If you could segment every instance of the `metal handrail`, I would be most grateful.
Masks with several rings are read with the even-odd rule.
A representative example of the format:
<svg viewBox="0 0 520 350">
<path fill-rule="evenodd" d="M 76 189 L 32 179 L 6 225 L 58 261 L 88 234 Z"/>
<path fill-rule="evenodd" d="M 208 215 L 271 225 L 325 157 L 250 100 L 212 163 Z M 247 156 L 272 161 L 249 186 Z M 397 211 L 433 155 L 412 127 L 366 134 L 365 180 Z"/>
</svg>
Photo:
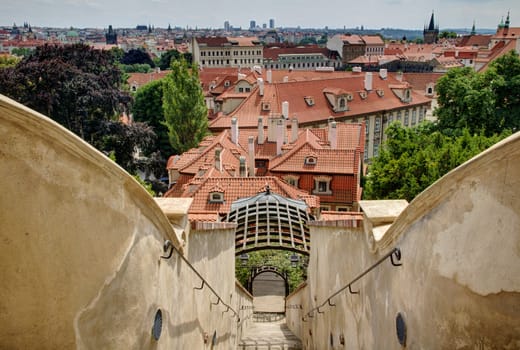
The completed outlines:
<svg viewBox="0 0 520 350">
<path fill-rule="evenodd" d="M 314 312 L 325 313 L 319 309 L 327 305 L 332 307 L 337 305 L 331 303 L 331 299 L 333 298 L 345 290 L 348 289 L 351 294 L 359 294 L 359 291 L 352 291 L 352 285 L 363 277 L 369 272 L 379 265 L 389 257 L 393 266 L 399 266 L 403 265 L 399 262 L 401 259 L 401 252 L 399 248 L 394 248 L 393 250 L 386 254 L 380 259 L 375 263 L 359 275 L 346 285 L 341 288 L 334 293 L 329 296 L 325 301 L 312 309 L 308 312 L 302 317 L 302 321 L 307 322 L 307 318 L 314 318 Z M 393 260 L 395 256 L 396 261 Z"/>
<path fill-rule="evenodd" d="M 166 240 L 163 246 L 163 250 L 166 254 L 168 251 L 168 255 L 161 256 L 162 259 L 170 259 L 175 250 L 181 258 L 192 270 L 197 276 L 201 279 L 202 283 L 200 287 L 194 287 L 194 289 L 201 290 L 206 287 L 217 297 L 217 301 L 215 302 L 210 301 L 212 305 L 218 305 L 219 303 L 226 307 L 226 311 L 227 313 L 230 309 L 233 313 L 233 317 L 237 316 L 237 322 L 240 322 L 240 316 L 231 306 L 224 302 L 224 301 L 211 285 L 208 282 L 196 269 L 184 256 L 172 243 L 170 240 Z"/>
</svg>

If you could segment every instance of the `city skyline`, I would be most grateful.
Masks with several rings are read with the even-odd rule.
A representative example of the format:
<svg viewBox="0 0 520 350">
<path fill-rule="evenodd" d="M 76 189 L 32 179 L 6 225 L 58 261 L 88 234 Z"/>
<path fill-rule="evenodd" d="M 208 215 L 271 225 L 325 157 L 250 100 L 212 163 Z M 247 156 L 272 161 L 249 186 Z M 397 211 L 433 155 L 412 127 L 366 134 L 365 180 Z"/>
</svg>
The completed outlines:
<svg viewBox="0 0 520 350">
<path fill-rule="evenodd" d="M 111 25 L 116 28 L 132 28 L 139 24 L 165 28 L 169 25 L 173 27 L 223 28 L 226 20 L 235 28 L 249 29 L 249 22 L 253 19 L 260 28 L 265 23 L 269 28 L 269 20 L 274 19 L 277 27 L 328 28 L 334 29 L 362 27 L 366 29 L 395 28 L 410 29 L 422 29 L 429 21 L 432 11 L 440 28 L 471 28 L 474 20 L 478 29 L 494 29 L 502 19 L 511 11 L 511 25 L 514 27 L 520 17 L 520 3 L 516 0 L 494 0 L 490 1 L 452 0 L 413 1 L 409 0 L 367 0 L 362 3 L 331 0 L 324 6 L 321 2 L 304 0 L 298 2 L 291 0 L 282 3 L 272 0 L 265 0 L 257 8 L 244 6 L 240 7 L 230 0 L 222 0 L 216 8 L 213 1 L 203 0 L 196 2 L 174 2 L 166 0 L 130 0 L 123 2 L 102 2 L 98 0 L 40 0 L 14 1 L 0 0 L 2 8 L 0 15 L 0 25 L 5 26 L 27 23 L 37 27 L 49 27 L 106 28 Z"/>
</svg>

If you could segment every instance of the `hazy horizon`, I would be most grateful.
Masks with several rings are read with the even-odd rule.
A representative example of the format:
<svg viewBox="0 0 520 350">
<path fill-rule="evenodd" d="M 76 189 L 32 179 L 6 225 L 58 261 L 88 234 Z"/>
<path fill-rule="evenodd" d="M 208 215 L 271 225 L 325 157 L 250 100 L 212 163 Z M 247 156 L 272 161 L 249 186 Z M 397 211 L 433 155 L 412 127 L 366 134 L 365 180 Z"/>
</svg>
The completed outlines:
<svg viewBox="0 0 520 350">
<path fill-rule="evenodd" d="M 36 27 L 74 28 L 106 28 L 110 25 L 116 28 L 133 28 L 137 25 L 152 25 L 159 28 L 177 27 L 222 29 L 226 20 L 235 28 L 248 29 L 252 19 L 260 27 L 265 23 L 268 27 L 270 18 L 275 19 L 275 27 L 327 28 L 334 29 L 363 27 L 369 29 L 393 28 L 397 29 L 420 30 L 428 24 L 433 10 L 436 24 L 441 28 L 456 29 L 471 28 L 475 20 L 477 29 L 494 29 L 510 10 L 512 27 L 519 23 L 520 13 L 520 2 L 516 0 L 433 0 L 427 2 L 423 0 L 367 0 L 362 3 L 347 1 L 331 0 L 324 5 L 316 1 L 302 0 L 298 1 L 290 0 L 283 1 L 264 0 L 261 6 L 241 6 L 230 0 L 222 0 L 216 8 L 213 1 L 203 0 L 196 2 L 186 2 L 162 0 L 136 0 L 104 2 L 97 0 L 37 0 L 15 1 L 1 0 L 0 25 L 4 26 L 21 25 L 26 22 Z"/>
</svg>

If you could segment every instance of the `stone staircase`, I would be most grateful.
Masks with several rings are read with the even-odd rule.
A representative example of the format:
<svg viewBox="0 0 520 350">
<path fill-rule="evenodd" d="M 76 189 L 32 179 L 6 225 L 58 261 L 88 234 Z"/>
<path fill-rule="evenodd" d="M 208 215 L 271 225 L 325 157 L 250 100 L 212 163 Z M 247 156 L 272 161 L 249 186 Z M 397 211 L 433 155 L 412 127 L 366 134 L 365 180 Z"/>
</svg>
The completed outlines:
<svg viewBox="0 0 520 350">
<path fill-rule="evenodd" d="M 302 346 L 301 341 L 290 331 L 285 322 L 285 319 L 274 322 L 267 322 L 253 323 L 251 327 L 244 334 L 238 346 L 239 350 L 301 350 Z"/>
</svg>

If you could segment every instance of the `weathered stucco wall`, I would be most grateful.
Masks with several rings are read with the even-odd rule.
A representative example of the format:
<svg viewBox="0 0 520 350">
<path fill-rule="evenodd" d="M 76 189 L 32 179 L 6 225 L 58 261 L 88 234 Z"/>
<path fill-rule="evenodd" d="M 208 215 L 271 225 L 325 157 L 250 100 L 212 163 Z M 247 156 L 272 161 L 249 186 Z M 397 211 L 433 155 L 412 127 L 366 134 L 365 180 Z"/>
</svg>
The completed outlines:
<svg viewBox="0 0 520 350">
<path fill-rule="evenodd" d="M 169 239 L 178 249 L 182 246 L 169 221 L 154 201 L 138 183 L 110 160 L 50 120 L 0 95 L 0 268 L 2 280 L 0 287 L 0 348 L 5 349 L 188 349 L 229 349 L 236 343 L 237 332 L 242 326 L 222 304 L 210 305 L 215 299 L 207 288 L 195 290 L 201 283 L 200 279 L 175 252 L 169 260 L 161 259 L 164 240 Z M 191 229 L 190 260 L 228 304 L 238 311 L 239 306 L 252 304 L 251 297 L 236 289 L 234 275 L 233 228 L 221 226 L 213 230 L 207 227 Z M 158 341 L 152 339 L 151 330 L 157 309 L 163 311 L 162 333 Z"/>
<path fill-rule="evenodd" d="M 303 310 L 288 309 L 288 325 L 300 336 L 307 349 L 401 349 L 396 333 L 396 317 L 399 312 L 403 316 L 407 329 L 406 347 L 412 349 L 520 349 L 520 134 L 515 134 L 445 176 L 417 197 L 404 211 L 382 237 L 374 238 L 370 229 L 347 228 L 336 222 L 311 224 L 312 249 L 309 267 L 308 286 L 289 297 L 287 304 L 303 304 Z M 336 307 L 327 306 L 307 322 L 302 322 L 301 316 L 353 279 L 394 247 L 400 247 L 402 254 L 402 267 L 393 267 L 388 259 L 352 286 L 359 294 L 351 294 L 346 290 L 332 300 Z M 339 344 L 342 336 L 345 344 Z"/>
</svg>

